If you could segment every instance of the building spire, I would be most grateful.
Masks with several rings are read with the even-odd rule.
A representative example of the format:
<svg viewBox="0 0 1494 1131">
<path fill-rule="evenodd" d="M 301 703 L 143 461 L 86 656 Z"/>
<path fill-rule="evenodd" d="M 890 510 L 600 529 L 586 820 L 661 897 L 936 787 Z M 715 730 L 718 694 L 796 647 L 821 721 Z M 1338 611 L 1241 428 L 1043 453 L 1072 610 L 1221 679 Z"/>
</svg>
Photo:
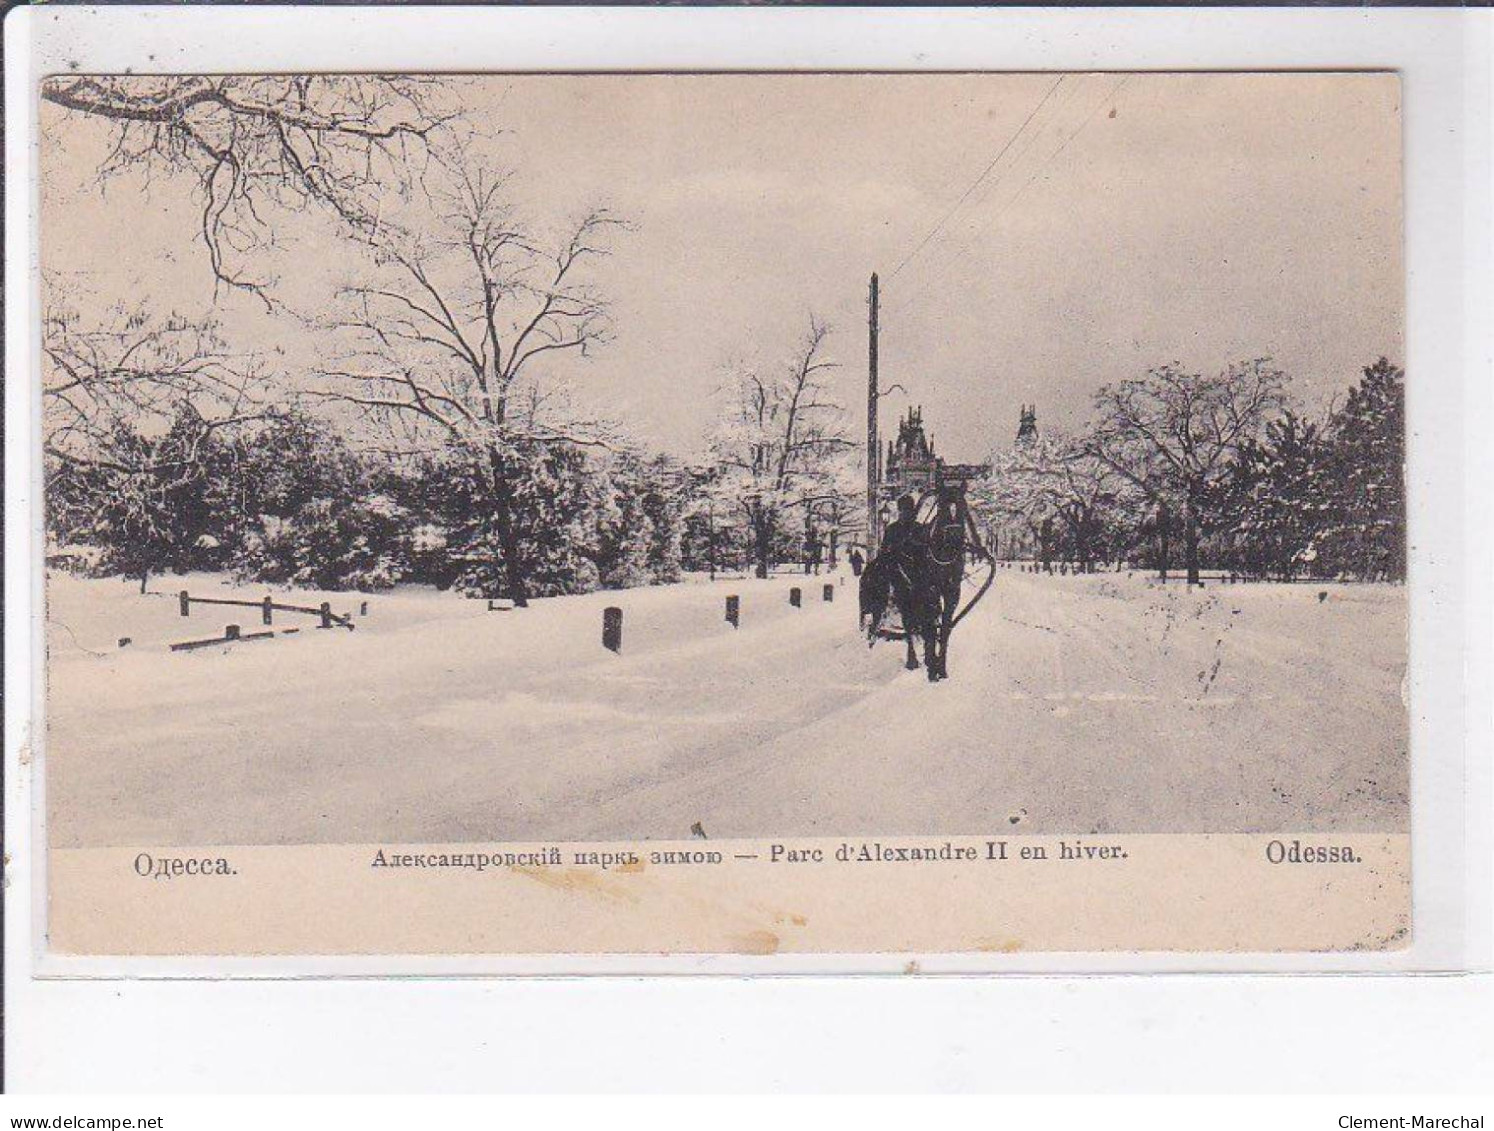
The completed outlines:
<svg viewBox="0 0 1494 1131">
<path fill-rule="evenodd" d="M 1028 405 L 1024 403 L 1020 407 L 1019 427 L 1017 433 L 1016 439 L 1019 444 L 1035 441 L 1038 436 L 1036 418 L 1035 405 Z"/>
</svg>

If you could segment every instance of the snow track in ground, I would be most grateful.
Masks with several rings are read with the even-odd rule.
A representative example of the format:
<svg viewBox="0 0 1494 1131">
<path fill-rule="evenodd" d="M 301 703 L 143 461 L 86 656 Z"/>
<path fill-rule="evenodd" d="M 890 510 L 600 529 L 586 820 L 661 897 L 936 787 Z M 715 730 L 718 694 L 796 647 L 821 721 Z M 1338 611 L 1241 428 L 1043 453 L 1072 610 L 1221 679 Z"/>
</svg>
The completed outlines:
<svg viewBox="0 0 1494 1131">
<path fill-rule="evenodd" d="M 710 837 L 1024 832 L 1404 830 L 1407 821 L 1405 590 L 1382 586 L 1158 585 L 1138 576 L 1044 577 L 1001 571 L 990 594 L 954 634 L 950 681 L 935 685 L 901 667 L 902 646 L 860 640 L 851 578 L 831 605 L 820 601 L 821 579 L 726 580 L 538 601 L 528 611 L 487 613 L 482 603 L 417 589 L 373 596 L 356 632 L 303 628 L 296 636 L 187 654 L 169 653 L 166 642 L 257 623 L 258 611 L 217 608 L 180 619 L 174 590 L 213 591 L 213 578 L 169 579 L 143 599 L 121 583 L 57 578 L 50 588 L 51 715 L 46 765 L 52 844 L 67 845 L 684 838 L 698 821 Z M 612 603 L 626 610 L 622 655 L 600 648 L 601 609 Z M 275 594 L 276 598 L 355 609 L 361 595 Z M 742 628 L 723 623 L 723 596 L 742 595 Z M 789 586 L 804 587 L 804 608 L 788 606 Z M 115 637 L 135 634 L 137 644 L 119 651 Z"/>
</svg>

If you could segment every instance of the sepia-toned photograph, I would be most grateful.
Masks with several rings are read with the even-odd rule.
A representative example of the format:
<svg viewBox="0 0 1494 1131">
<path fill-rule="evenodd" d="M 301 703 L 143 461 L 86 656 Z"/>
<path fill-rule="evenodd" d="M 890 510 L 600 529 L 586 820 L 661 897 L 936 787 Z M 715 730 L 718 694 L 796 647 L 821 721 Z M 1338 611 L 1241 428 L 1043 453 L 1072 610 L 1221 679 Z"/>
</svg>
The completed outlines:
<svg viewBox="0 0 1494 1131">
<path fill-rule="evenodd" d="M 84 953 L 1152 949 L 1373 950 L 1405 946 L 1410 929 L 1407 535 L 1400 82 L 1394 73 L 55 75 L 40 90 L 41 448 L 45 487 L 45 811 L 54 945 Z M 334 845 L 354 864 L 284 866 L 327 898 L 400 870 L 399 914 L 265 912 L 274 848 L 313 862 Z M 416 880 L 443 906 L 509 898 L 501 914 L 431 937 Z M 993 925 L 982 901 L 1020 874 L 1028 930 Z M 797 903 L 771 901 L 792 864 Z"/>
</svg>

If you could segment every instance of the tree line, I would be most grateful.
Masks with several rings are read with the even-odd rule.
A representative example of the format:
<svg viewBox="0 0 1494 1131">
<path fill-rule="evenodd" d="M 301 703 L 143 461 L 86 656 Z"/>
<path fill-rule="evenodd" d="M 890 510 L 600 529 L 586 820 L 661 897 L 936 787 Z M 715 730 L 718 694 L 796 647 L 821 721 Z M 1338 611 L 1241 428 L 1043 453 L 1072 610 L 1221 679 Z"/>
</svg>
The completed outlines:
<svg viewBox="0 0 1494 1131">
<path fill-rule="evenodd" d="M 53 376 L 44 389 L 49 559 L 53 565 L 100 575 L 138 577 L 143 593 L 154 576 L 198 570 L 227 572 L 240 581 L 308 588 L 377 590 L 407 581 L 515 600 L 678 581 L 688 571 L 768 571 L 783 562 L 804 560 L 807 542 L 834 540 L 853 506 L 854 475 L 840 412 L 823 388 L 825 327 L 815 322 L 788 360 L 742 367 L 726 382 L 708 456 L 692 464 L 645 449 L 605 422 L 589 422 L 585 436 L 569 435 L 537 422 L 532 388 L 505 406 L 513 426 L 476 429 L 477 442 L 457 427 L 412 435 L 396 413 L 371 430 L 359 406 L 318 395 L 286 399 L 283 380 L 230 353 L 211 324 L 116 307 L 103 329 L 57 308 L 47 320 L 43 342 Z"/>
<path fill-rule="evenodd" d="M 476 596 L 513 598 L 512 578 L 521 577 L 526 598 L 680 581 L 685 572 L 765 570 L 803 556 L 803 528 L 775 524 L 778 502 L 730 497 L 719 469 L 685 465 L 667 456 L 622 448 L 591 450 L 559 440 L 509 444 L 503 453 L 514 491 L 504 526 L 489 506 L 490 469 L 463 444 L 401 458 L 353 447 L 329 422 L 292 407 L 222 427 L 184 400 L 162 430 L 151 435 L 123 422 L 111 428 L 106 449 L 89 459 L 51 461 L 47 510 L 51 565 L 96 575 L 138 577 L 143 593 L 154 576 L 192 571 L 222 571 L 243 582 L 331 590 L 378 590 L 409 581 Z"/>
<path fill-rule="evenodd" d="M 593 270 L 631 226 L 601 205 L 569 219 L 519 215 L 491 140 L 463 114 L 452 82 L 372 76 L 65 77 L 44 83 L 43 100 L 107 130 L 98 183 L 131 181 L 145 204 L 151 180 L 171 178 L 197 195 L 207 280 L 315 334 L 315 361 L 290 373 L 274 359 L 235 351 L 211 318 L 84 301 L 69 282 L 47 279 L 41 400 L 52 560 L 143 579 L 165 570 L 220 569 L 263 583 L 372 588 L 413 580 L 511 599 L 674 580 L 687 570 L 769 570 L 828 551 L 859 528 L 859 483 L 847 412 L 830 394 L 829 328 L 811 318 L 803 336 L 728 372 L 708 452 L 694 465 L 660 455 L 570 403 L 567 377 L 611 336 L 608 305 Z M 1287 405 L 1288 376 L 1261 359 L 1206 376 L 1167 366 L 1097 392 L 1094 423 L 1080 436 L 1050 435 L 999 453 L 973 500 L 982 520 L 1012 548 L 1090 568 L 1105 562 L 1228 568 L 1254 577 L 1404 577 L 1403 373 L 1382 358 L 1326 419 L 1306 420 Z M 346 280 L 312 310 L 291 310 L 274 271 L 281 233 L 303 223 L 331 231 Z"/>
<path fill-rule="evenodd" d="M 814 323 L 794 356 L 743 366 L 729 376 L 709 455 L 695 468 L 648 451 L 614 424 L 577 410 L 566 390 L 572 371 L 611 338 L 608 303 L 593 269 L 631 225 L 602 205 L 570 218 L 524 216 L 515 208 L 495 140 L 461 110 L 458 82 L 379 76 L 65 77 L 44 83 L 43 100 L 108 132 L 98 183 L 130 182 L 144 203 L 152 180 L 169 178 L 193 191 L 202 205 L 200 239 L 214 292 L 252 296 L 273 316 L 314 333 L 317 354 L 310 368 L 234 351 L 212 318 L 94 302 L 70 280 L 47 279 L 42 413 L 52 560 L 147 581 L 158 572 L 219 568 L 251 581 L 369 589 L 411 579 L 511 599 L 674 580 L 686 569 L 772 569 L 849 511 L 834 464 L 851 446 L 841 435 L 840 410 L 824 394 L 826 327 Z M 274 270 L 283 231 L 309 224 L 331 233 L 345 281 L 315 309 L 291 309 Z"/>
<path fill-rule="evenodd" d="M 1020 442 L 993 457 L 993 476 L 975 494 L 975 506 L 1009 555 L 1073 563 L 1081 572 L 1121 561 L 1166 572 L 1179 566 L 1193 583 L 1205 567 L 1259 579 L 1336 578 L 1358 580 L 1404 580 L 1406 569 L 1406 512 L 1404 474 L 1404 372 L 1383 357 L 1365 368 L 1343 403 L 1315 421 L 1288 406 L 1289 377 L 1262 358 L 1207 376 L 1168 366 L 1096 392 L 1094 422 L 1077 436 L 1054 433 Z"/>
</svg>

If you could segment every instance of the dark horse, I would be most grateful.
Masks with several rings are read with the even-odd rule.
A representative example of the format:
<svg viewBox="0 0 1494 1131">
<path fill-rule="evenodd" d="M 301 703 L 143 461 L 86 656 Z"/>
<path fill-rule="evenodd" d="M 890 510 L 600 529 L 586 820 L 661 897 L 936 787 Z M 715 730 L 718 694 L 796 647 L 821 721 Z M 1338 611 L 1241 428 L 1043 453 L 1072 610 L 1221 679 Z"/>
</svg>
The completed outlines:
<svg viewBox="0 0 1494 1131">
<path fill-rule="evenodd" d="M 933 492 L 933 515 L 926 521 L 918 521 L 917 508 L 910 496 L 899 500 L 899 518 L 888 527 L 881 551 L 866 566 L 859 585 L 861 622 L 871 646 L 879 636 L 889 604 L 897 605 L 907 649 L 906 667 L 911 670 L 920 667 L 915 647 L 915 637 L 923 638 L 925 667 L 930 682 L 947 678 L 948 640 L 960 600 L 967 548 L 984 555 L 961 491 L 953 490 L 941 484 Z M 967 545 L 967 530 L 973 536 Z"/>
</svg>

